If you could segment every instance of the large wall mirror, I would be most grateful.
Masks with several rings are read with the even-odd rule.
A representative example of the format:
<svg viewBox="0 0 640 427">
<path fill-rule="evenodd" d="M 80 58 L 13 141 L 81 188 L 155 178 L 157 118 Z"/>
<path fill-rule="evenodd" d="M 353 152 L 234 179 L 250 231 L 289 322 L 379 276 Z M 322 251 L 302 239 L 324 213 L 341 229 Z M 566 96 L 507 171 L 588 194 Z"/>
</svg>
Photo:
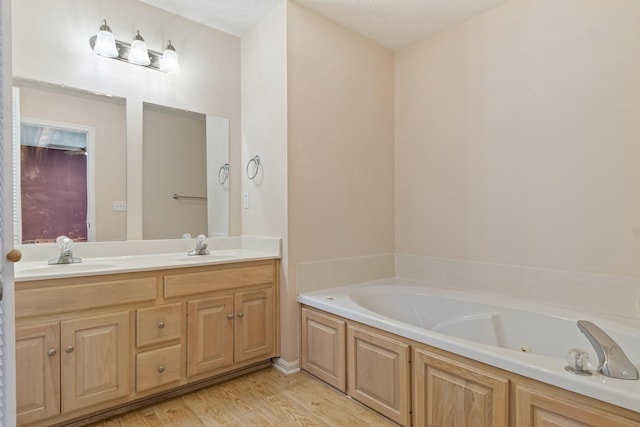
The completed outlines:
<svg viewBox="0 0 640 427">
<path fill-rule="evenodd" d="M 229 119 L 147 103 L 143 103 L 143 150 L 142 169 L 143 187 L 141 195 L 127 195 L 127 131 L 125 99 L 26 79 L 14 78 L 14 168 L 15 172 L 14 223 L 16 243 L 51 243 L 60 235 L 67 235 L 75 241 L 114 241 L 127 239 L 127 199 L 131 197 L 142 198 L 143 239 L 168 239 L 201 234 L 211 237 L 229 236 Z"/>
<path fill-rule="evenodd" d="M 16 243 L 53 243 L 58 235 L 67 235 L 76 241 L 103 241 L 126 240 L 126 107 L 124 99 L 22 79 L 14 79 L 14 188 L 14 231 Z"/>
<path fill-rule="evenodd" d="M 144 102 L 143 113 L 143 239 L 155 239 L 178 238 L 185 236 L 196 236 L 201 234 L 211 237 L 226 237 L 229 233 L 229 191 L 228 156 L 229 124 L 227 119 Z"/>
</svg>

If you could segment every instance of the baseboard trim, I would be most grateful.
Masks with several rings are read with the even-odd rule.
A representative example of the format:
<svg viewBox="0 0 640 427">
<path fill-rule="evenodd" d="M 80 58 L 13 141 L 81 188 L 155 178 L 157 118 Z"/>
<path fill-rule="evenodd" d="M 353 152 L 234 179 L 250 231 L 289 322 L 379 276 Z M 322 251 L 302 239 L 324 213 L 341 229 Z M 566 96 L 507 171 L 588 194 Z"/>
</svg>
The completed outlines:
<svg viewBox="0 0 640 427">
<path fill-rule="evenodd" d="M 285 360 L 282 358 L 277 358 L 273 363 L 273 367 L 282 373 L 286 375 L 290 375 L 296 373 L 300 371 L 300 364 L 298 359 L 290 362 Z"/>
</svg>

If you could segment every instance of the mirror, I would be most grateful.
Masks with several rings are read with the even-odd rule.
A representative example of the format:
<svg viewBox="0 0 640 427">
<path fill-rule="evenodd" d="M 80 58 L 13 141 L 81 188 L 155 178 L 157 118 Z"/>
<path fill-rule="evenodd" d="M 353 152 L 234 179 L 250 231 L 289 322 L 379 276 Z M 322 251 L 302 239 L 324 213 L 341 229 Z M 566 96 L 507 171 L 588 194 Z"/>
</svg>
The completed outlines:
<svg viewBox="0 0 640 427">
<path fill-rule="evenodd" d="M 14 79 L 14 169 L 16 176 L 14 180 L 14 231 L 16 243 L 39 243 L 54 242 L 57 236 L 65 234 L 77 241 L 103 241 L 126 240 L 126 107 L 124 99 L 22 79 Z"/>
<path fill-rule="evenodd" d="M 51 242 L 60 234 L 80 235 L 69 226 L 67 231 L 60 227 L 61 219 L 55 219 L 54 213 L 59 213 L 65 222 L 69 217 L 61 207 L 70 205 L 58 193 L 65 193 L 59 184 L 64 180 L 68 188 L 77 190 L 85 185 L 86 213 L 76 206 L 70 211 L 76 214 L 81 210 L 80 221 L 86 221 L 86 237 L 74 237 L 76 241 L 114 241 L 127 239 L 127 107 L 125 99 L 26 79 L 14 78 L 15 129 L 21 129 L 20 122 L 25 124 L 25 135 L 39 135 L 41 150 L 64 154 L 63 160 L 86 158 L 86 171 L 79 174 L 87 179 L 71 178 L 55 171 L 45 179 L 40 170 L 29 163 L 30 176 L 21 174 L 21 131 L 16 131 L 14 135 L 16 186 L 14 194 L 16 244 Z M 143 199 L 143 239 L 181 238 L 185 232 L 195 236 L 202 233 L 210 237 L 229 236 L 229 181 L 228 177 L 229 123 L 228 119 L 143 102 L 143 182 L 142 195 L 128 195 Z M 34 238 L 30 232 L 24 233 L 22 228 L 30 226 L 22 218 L 34 218 L 34 208 L 41 219 L 37 223 L 46 225 L 46 234 Z M 44 133 L 65 135 L 67 142 L 53 141 L 41 137 Z M 84 144 L 70 141 L 84 136 L 88 142 Z M 58 163 L 61 170 L 68 171 L 68 163 Z M 194 196 L 199 198 L 173 198 L 174 193 L 180 196 Z"/>
<path fill-rule="evenodd" d="M 228 236 L 229 230 L 228 119 L 147 103 L 143 103 L 143 239 L 160 239 L 179 238 L 186 235 L 194 237 L 201 234 L 211 237 Z"/>
</svg>

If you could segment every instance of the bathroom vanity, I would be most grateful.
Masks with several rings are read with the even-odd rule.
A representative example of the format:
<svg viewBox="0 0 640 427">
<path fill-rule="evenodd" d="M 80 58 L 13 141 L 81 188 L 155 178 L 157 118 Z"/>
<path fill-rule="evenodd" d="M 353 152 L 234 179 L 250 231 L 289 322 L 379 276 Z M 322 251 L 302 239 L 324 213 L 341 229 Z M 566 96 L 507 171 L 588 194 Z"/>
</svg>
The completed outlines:
<svg viewBox="0 0 640 427">
<path fill-rule="evenodd" d="M 240 250 L 238 256 L 201 264 L 193 257 L 149 257 L 143 268 L 126 268 L 100 267 L 100 263 L 86 264 L 86 269 L 94 272 L 78 274 L 71 273 L 56 277 L 65 266 L 42 267 L 43 274 L 28 272 L 16 281 L 17 399 L 18 425 L 42 426 L 57 425 L 125 410 L 211 384 L 222 379 L 267 366 L 279 352 L 279 261 L 278 257 L 244 256 Z"/>
</svg>

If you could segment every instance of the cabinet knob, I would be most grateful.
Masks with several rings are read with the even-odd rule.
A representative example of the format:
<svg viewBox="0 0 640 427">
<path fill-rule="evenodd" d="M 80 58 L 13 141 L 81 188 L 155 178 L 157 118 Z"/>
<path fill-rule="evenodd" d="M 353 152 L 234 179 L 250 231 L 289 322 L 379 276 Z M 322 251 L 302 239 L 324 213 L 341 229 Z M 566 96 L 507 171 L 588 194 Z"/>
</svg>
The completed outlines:
<svg viewBox="0 0 640 427">
<path fill-rule="evenodd" d="M 72 353 L 74 350 L 74 346 L 70 345 L 68 345 L 65 349 L 66 353 Z"/>
<path fill-rule="evenodd" d="M 55 356 L 57 352 L 56 349 L 52 348 L 48 350 L 47 353 L 48 356 L 51 357 Z"/>
<path fill-rule="evenodd" d="M 244 316 L 244 313 L 242 312 L 240 312 L 236 315 L 241 318 Z"/>
<path fill-rule="evenodd" d="M 159 366 L 157 369 L 159 373 L 163 373 L 165 370 L 166 369 L 162 366 Z"/>
<path fill-rule="evenodd" d="M 231 320 L 235 317 L 234 316 L 233 314 L 227 314 L 227 319 Z"/>
<path fill-rule="evenodd" d="M 159 321 L 161 322 L 158 322 L 157 326 L 159 329 L 163 329 L 165 327 L 165 323 L 163 321 Z"/>
</svg>

